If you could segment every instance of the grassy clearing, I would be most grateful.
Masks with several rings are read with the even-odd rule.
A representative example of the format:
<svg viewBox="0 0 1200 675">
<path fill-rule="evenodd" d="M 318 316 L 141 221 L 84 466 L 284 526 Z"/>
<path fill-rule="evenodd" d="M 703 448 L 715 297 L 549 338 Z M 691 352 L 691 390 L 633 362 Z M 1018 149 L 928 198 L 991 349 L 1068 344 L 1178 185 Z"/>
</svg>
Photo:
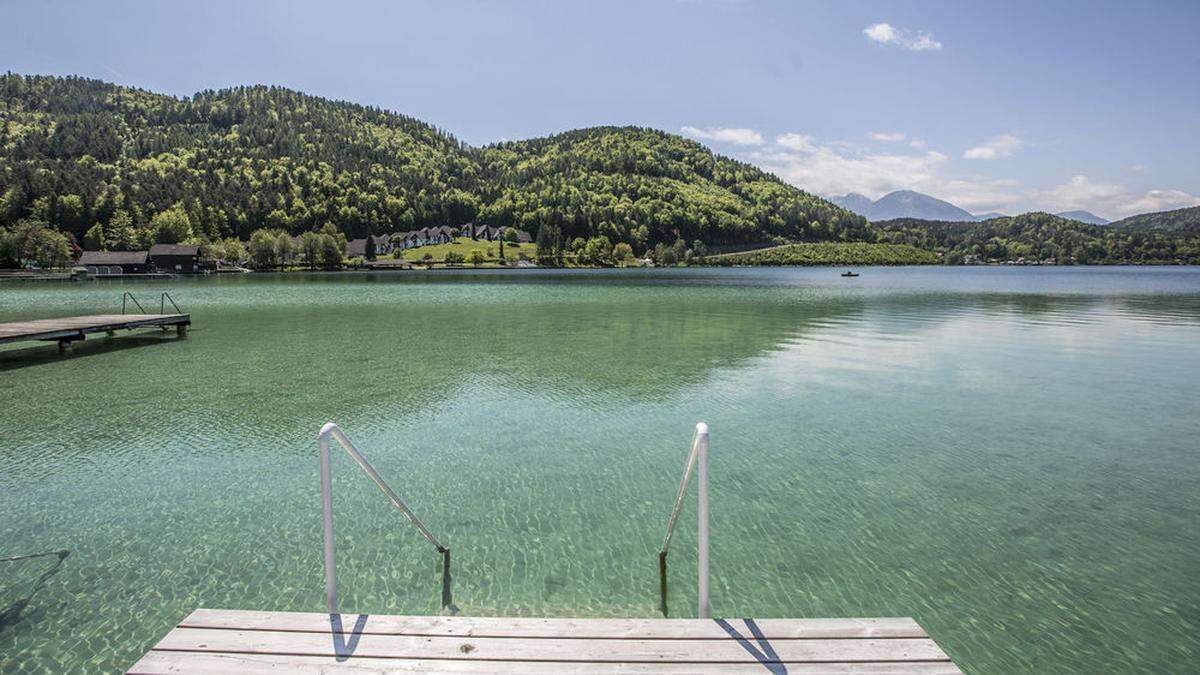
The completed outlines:
<svg viewBox="0 0 1200 675">
<path fill-rule="evenodd" d="M 821 243 L 798 243 L 751 251 L 706 257 L 707 264 L 722 266 L 746 265 L 753 266 L 858 266 L 881 265 L 919 265 L 940 264 L 941 260 L 934 253 L 904 244 L 889 244 L 825 242 Z"/>
<path fill-rule="evenodd" d="M 425 260 L 425 256 L 429 255 L 433 261 L 438 263 L 442 262 L 448 253 L 456 253 L 468 259 L 472 250 L 480 250 L 485 256 L 485 264 L 495 264 L 499 262 L 499 242 L 476 240 L 464 237 L 459 237 L 449 243 L 432 245 L 406 250 L 402 253 L 403 259 L 413 262 L 421 262 Z M 505 242 L 504 251 L 507 260 L 517 260 L 522 253 L 530 261 L 535 261 L 537 248 L 535 243 L 516 244 Z"/>
</svg>

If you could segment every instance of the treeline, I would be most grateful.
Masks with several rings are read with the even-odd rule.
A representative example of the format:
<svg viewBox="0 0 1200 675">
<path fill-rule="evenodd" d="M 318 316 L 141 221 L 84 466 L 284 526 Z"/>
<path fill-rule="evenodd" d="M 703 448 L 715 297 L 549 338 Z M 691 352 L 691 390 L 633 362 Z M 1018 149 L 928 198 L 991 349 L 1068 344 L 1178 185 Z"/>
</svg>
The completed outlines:
<svg viewBox="0 0 1200 675">
<path fill-rule="evenodd" d="M 324 99 L 277 87 L 253 86 L 202 92 L 183 99 L 76 77 L 25 76 L 9 73 L 0 78 L 0 228 L 26 220 L 45 222 L 80 242 L 89 234 L 106 249 L 141 249 L 154 242 L 248 240 L 255 229 L 266 228 L 299 235 L 331 224 L 351 238 L 474 221 L 495 225 L 514 225 L 535 233 L 546 223 L 557 227 L 565 240 L 605 236 L 613 243 L 627 243 L 639 253 L 681 239 L 715 244 L 770 240 L 861 240 L 872 234 L 865 220 L 746 164 L 715 155 L 698 143 L 662 132 L 637 128 L 595 128 L 540 139 L 474 148 L 419 120 L 366 106 Z"/>
<path fill-rule="evenodd" d="M 1200 263 L 1200 230 L 1140 228 L 1090 225 L 1045 213 L 1028 213 L 1017 216 L 996 218 L 980 222 L 947 222 L 904 219 L 875 222 L 878 241 L 907 244 L 942 254 L 944 262 L 951 264 L 970 262 L 1044 261 L 1053 260 L 1058 264 Z"/>
</svg>

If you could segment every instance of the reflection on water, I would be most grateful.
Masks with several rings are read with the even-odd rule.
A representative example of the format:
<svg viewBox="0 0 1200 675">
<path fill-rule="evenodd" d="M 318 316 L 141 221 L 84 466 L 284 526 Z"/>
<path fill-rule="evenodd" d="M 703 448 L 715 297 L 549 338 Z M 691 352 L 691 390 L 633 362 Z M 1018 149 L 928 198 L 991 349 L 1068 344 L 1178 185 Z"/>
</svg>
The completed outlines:
<svg viewBox="0 0 1200 675">
<path fill-rule="evenodd" d="M 196 321 L 188 340 L 125 336 L 88 341 L 64 358 L 51 347 L 0 350 L 0 405 L 12 430 L 0 443 L 0 556 L 56 549 L 72 551 L 51 576 L 31 562 L 0 569 L 0 607 L 22 606 L 0 629 L 0 670 L 115 670 L 128 665 L 196 606 L 322 611 L 323 595 L 316 429 L 335 419 L 454 553 L 454 603 L 467 615 L 655 616 L 658 606 L 657 548 L 693 423 L 703 418 L 713 428 L 713 607 L 725 616 L 915 616 L 969 672 L 1169 670 L 1196 658 L 1200 597 L 1191 571 L 1200 552 L 1195 374 L 1200 371 L 1200 272 L 1184 269 L 876 269 L 848 281 L 827 270 L 713 270 L 300 276 L 175 280 L 169 289 Z M 340 455 L 335 482 L 342 606 L 353 612 L 437 613 L 442 603 L 442 562 Z M 0 321 L 111 310 L 122 289 L 157 293 L 157 285 L 0 286 Z M 688 501 L 671 558 L 672 612 L 695 606 L 694 505 Z"/>
</svg>

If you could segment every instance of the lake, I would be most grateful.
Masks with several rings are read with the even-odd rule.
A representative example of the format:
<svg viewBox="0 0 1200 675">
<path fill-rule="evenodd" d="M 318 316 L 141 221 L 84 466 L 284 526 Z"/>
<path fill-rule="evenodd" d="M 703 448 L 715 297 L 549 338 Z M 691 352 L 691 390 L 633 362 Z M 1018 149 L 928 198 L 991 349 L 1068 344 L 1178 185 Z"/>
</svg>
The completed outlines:
<svg viewBox="0 0 1200 675">
<path fill-rule="evenodd" d="M 109 671 L 128 667 L 194 607 L 324 611 L 317 430 L 335 420 L 454 554 L 454 601 L 465 615 L 656 616 L 658 604 L 657 554 L 695 422 L 711 426 L 712 602 L 714 617 L 914 616 L 966 672 L 1175 672 L 1200 657 L 1200 268 L 868 268 L 855 280 L 828 269 L 711 269 L 232 276 L 152 282 L 0 285 L 0 321 L 116 311 L 125 289 L 148 301 L 168 289 L 195 323 L 185 341 L 150 333 L 91 338 L 63 357 L 52 345 L 1 350 L 0 557 L 66 549 L 70 554 L 0 562 L 0 671 Z M 334 483 L 341 605 L 346 612 L 436 614 L 440 608 L 440 558 L 342 452 L 334 449 Z M 695 615 L 695 494 L 687 500 L 670 558 L 672 614 Z"/>
</svg>

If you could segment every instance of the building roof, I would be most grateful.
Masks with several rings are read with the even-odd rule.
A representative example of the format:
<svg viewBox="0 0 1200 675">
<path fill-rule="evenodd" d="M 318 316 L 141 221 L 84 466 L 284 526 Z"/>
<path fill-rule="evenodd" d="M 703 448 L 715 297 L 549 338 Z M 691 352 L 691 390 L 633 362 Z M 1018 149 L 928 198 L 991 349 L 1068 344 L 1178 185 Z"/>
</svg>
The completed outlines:
<svg viewBox="0 0 1200 675">
<path fill-rule="evenodd" d="M 533 241 L 532 237 L 528 231 L 518 229 L 516 230 L 518 242 L 523 243 L 529 243 Z"/>
<path fill-rule="evenodd" d="M 200 247 L 196 245 L 166 244 L 156 244 L 151 247 L 149 253 L 150 257 L 161 256 L 198 256 Z"/>
<path fill-rule="evenodd" d="M 81 254 L 77 264 L 85 266 L 90 265 L 143 265 L 147 263 L 148 251 L 115 251 L 111 252 L 85 251 Z"/>
<path fill-rule="evenodd" d="M 347 246 L 347 255 L 350 257 L 363 256 L 366 252 L 366 238 L 360 238 L 348 241 Z"/>
</svg>

